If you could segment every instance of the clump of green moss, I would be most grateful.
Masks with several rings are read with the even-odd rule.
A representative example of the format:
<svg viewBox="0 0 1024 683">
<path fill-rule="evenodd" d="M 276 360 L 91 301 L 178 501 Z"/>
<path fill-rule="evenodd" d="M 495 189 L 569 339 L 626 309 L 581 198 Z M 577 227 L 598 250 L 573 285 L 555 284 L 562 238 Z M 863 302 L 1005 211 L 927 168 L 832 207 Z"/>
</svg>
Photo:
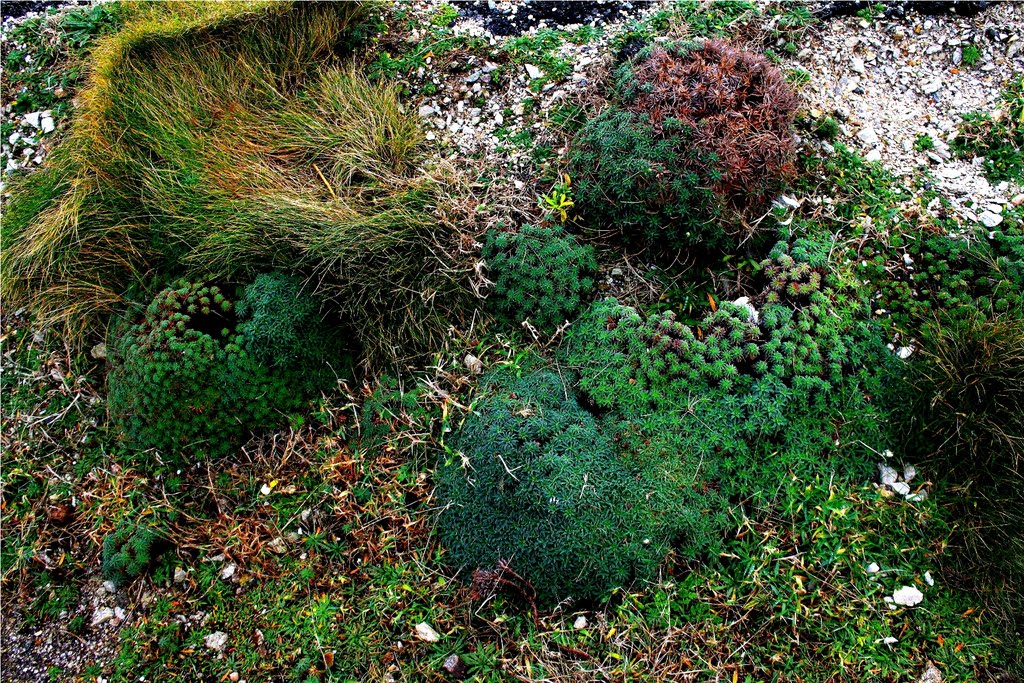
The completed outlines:
<svg viewBox="0 0 1024 683">
<path fill-rule="evenodd" d="M 102 572 L 105 579 L 111 581 L 117 586 L 121 586 L 146 572 L 159 555 L 165 540 L 157 531 L 147 526 L 124 523 L 104 538 L 102 554 Z"/>
<path fill-rule="evenodd" d="M 544 227 L 525 225 L 516 233 L 492 232 L 487 235 L 484 246 L 483 255 L 495 277 L 494 305 L 500 317 L 507 323 L 516 326 L 526 320 L 540 331 L 551 332 L 566 321 L 574 319 L 595 285 L 593 277 L 598 269 L 593 248 L 580 244 L 560 226 Z"/>
</svg>

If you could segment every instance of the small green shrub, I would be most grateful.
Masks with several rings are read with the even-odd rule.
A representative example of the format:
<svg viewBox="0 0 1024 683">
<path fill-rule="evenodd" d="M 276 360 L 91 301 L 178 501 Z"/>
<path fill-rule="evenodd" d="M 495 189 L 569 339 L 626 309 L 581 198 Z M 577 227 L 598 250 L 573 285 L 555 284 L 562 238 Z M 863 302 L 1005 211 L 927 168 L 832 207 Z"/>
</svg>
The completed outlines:
<svg viewBox="0 0 1024 683">
<path fill-rule="evenodd" d="M 962 63 L 968 67 L 972 67 L 981 60 L 982 54 L 980 48 L 973 44 L 967 44 L 962 49 Z"/>
<path fill-rule="evenodd" d="M 830 116 L 821 118 L 814 123 L 813 130 L 819 136 L 827 140 L 832 140 L 838 137 L 841 131 L 840 126 L 836 119 Z"/>
<path fill-rule="evenodd" d="M 128 523 L 124 523 L 105 537 L 102 552 L 102 572 L 105 579 L 111 581 L 117 586 L 121 586 L 144 573 L 158 557 L 165 541 L 161 535 L 152 528 Z"/>
<path fill-rule="evenodd" d="M 932 137 L 925 133 L 921 133 L 916 138 L 914 144 L 914 149 L 918 151 L 928 151 L 934 149 L 935 143 Z"/>
<path fill-rule="evenodd" d="M 594 231 L 619 231 L 626 240 L 675 249 L 699 245 L 716 250 L 754 230 L 741 218 L 765 209 L 794 171 L 793 123 L 797 100 L 781 72 L 761 56 L 738 50 L 716 40 L 700 43 L 678 43 L 646 47 L 617 70 L 612 96 L 616 105 L 586 125 L 575 138 L 569 156 L 570 175 L 577 181 L 577 205 Z"/>
<path fill-rule="evenodd" d="M 613 440 L 602 432 L 594 418 L 580 406 L 556 373 L 536 370 L 517 378 L 514 370 L 500 369 L 482 380 L 484 395 L 453 439 L 436 472 L 439 499 L 446 507 L 437 526 L 451 564 L 470 569 L 494 570 L 504 563 L 530 583 L 543 603 L 571 598 L 600 599 L 615 587 L 630 585 L 636 579 L 653 579 L 682 522 L 671 486 L 661 479 L 636 475 L 617 457 Z"/>
<path fill-rule="evenodd" d="M 236 310 L 239 320 L 238 331 L 246 340 L 249 351 L 263 364 L 272 368 L 287 368 L 302 367 L 309 371 L 303 384 L 313 389 L 320 387 L 326 376 L 334 377 L 329 366 L 348 360 L 342 349 L 337 329 L 324 321 L 323 301 L 313 293 L 304 292 L 300 278 L 281 273 L 261 274 L 245 288 L 237 303 Z"/>
<path fill-rule="evenodd" d="M 228 453 L 249 430 L 273 426 L 288 412 L 302 406 L 303 388 L 308 385 L 307 373 L 319 370 L 300 366 L 269 367 L 251 349 L 250 339 L 237 326 L 235 305 L 217 287 L 183 281 L 159 293 L 146 310 L 144 320 L 121 334 L 113 345 L 112 368 L 108 378 L 108 412 L 130 440 L 142 448 L 155 448 L 170 456 L 186 451 L 214 456 Z M 256 305 L 255 296 L 247 310 L 259 316 L 267 312 Z"/>
<path fill-rule="evenodd" d="M 540 331 L 550 332 L 566 321 L 575 318 L 585 299 L 595 287 L 593 276 L 598 269 L 593 249 L 589 246 L 581 245 L 559 225 L 548 228 L 525 225 L 516 233 L 491 231 L 486 237 L 483 255 L 491 271 L 496 274 L 494 304 L 500 317 L 506 322 L 515 326 L 527 319 Z"/>
</svg>

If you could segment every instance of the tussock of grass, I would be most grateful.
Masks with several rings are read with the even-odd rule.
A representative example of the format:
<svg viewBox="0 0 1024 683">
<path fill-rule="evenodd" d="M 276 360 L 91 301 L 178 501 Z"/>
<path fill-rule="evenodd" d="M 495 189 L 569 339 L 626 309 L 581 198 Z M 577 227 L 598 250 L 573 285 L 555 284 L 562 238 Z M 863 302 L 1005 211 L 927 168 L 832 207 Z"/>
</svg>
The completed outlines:
<svg viewBox="0 0 1024 683">
<path fill-rule="evenodd" d="M 453 316 L 464 307 L 470 269 L 456 262 L 461 189 L 452 172 L 436 163 L 429 168 L 416 118 L 402 110 L 395 87 L 370 85 L 344 57 L 346 43 L 365 12 L 361 3 L 163 3 L 136 5 L 124 31 L 99 44 L 81 115 L 65 145 L 55 154 L 48 169 L 18 188 L 4 232 L 4 295 L 30 302 L 45 323 L 63 322 L 80 332 L 114 309 L 129 285 L 144 282 L 150 271 L 237 280 L 268 268 L 281 268 L 307 276 L 310 288 L 332 297 L 343 314 L 355 320 L 363 344 L 372 355 L 391 355 L 416 349 L 445 333 Z"/>
</svg>

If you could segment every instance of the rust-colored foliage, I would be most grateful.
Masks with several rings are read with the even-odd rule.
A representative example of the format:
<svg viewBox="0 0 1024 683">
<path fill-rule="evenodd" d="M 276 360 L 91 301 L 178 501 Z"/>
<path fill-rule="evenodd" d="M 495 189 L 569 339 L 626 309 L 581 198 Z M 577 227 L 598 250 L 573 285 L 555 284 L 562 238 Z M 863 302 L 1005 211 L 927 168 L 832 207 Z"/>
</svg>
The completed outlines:
<svg viewBox="0 0 1024 683">
<path fill-rule="evenodd" d="M 673 118 L 693 133 L 692 142 L 700 153 L 692 157 L 694 163 L 710 154 L 717 156 L 720 175 L 714 189 L 735 210 L 754 208 L 773 198 L 781 183 L 795 172 L 792 125 L 798 101 L 796 95 L 786 83 L 781 72 L 763 56 L 734 48 L 721 41 L 709 41 L 691 50 L 654 47 L 647 58 L 638 60 L 632 65 L 636 81 L 634 95 L 625 105 L 633 112 L 647 114 L 657 134 L 664 135 L 667 121 Z M 707 169 L 692 168 L 703 175 Z"/>
</svg>

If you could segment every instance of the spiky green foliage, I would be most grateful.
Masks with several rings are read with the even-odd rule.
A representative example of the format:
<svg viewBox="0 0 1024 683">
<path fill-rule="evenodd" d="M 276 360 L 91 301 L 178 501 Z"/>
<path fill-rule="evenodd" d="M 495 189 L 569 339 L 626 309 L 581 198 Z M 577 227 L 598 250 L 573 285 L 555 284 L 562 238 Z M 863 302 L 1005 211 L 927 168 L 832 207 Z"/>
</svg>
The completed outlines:
<svg viewBox="0 0 1024 683">
<path fill-rule="evenodd" d="M 616 586 L 627 586 L 636 579 L 652 579 L 671 542 L 699 513 L 680 514 L 681 503 L 672 482 L 631 469 L 618 457 L 612 438 L 603 434 L 594 418 L 580 406 L 557 374 L 549 371 L 529 371 L 517 378 L 515 370 L 498 369 L 482 382 L 484 395 L 453 439 L 437 470 L 438 498 L 446 506 L 437 526 L 452 565 L 468 569 L 496 570 L 502 562 L 530 583 L 544 602 L 569 598 L 601 598 Z M 696 473 L 690 472 L 690 486 Z"/>
<path fill-rule="evenodd" d="M 641 420 L 653 415 L 673 415 L 679 453 L 697 453 L 722 464 L 722 489 L 735 497 L 770 498 L 777 482 L 788 470 L 812 477 L 824 468 L 864 474 L 866 460 L 857 460 L 864 450 L 838 447 L 834 437 L 880 449 L 888 443 L 888 436 L 870 397 L 882 395 L 881 379 L 898 361 L 883 348 L 877 331 L 867 324 L 865 304 L 824 283 L 820 270 L 827 250 L 813 243 L 798 242 L 791 248 L 781 244 L 761 267 L 770 280 L 761 295 L 743 304 L 723 303 L 695 329 L 679 323 L 671 312 L 646 316 L 611 299 L 597 302 L 568 333 L 561 357 L 580 374 L 579 388 L 596 406 L 613 411 L 625 420 Z"/>
<path fill-rule="evenodd" d="M 102 552 L 102 572 L 105 579 L 111 581 L 117 586 L 121 586 L 144 573 L 158 557 L 161 547 L 166 542 L 155 529 L 139 524 L 125 522 L 105 537 Z"/>
<path fill-rule="evenodd" d="M 246 339 L 247 347 L 260 363 L 271 368 L 305 368 L 308 373 L 304 378 L 303 386 L 314 389 L 322 385 L 325 379 L 331 379 L 349 363 L 343 346 L 338 326 L 325 321 L 324 301 L 316 295 L 305 291 L 299 278 L 278 272 L 262 274 L 244 289 L 237 302 L 236 311 L 239 319 L 238 332 Z"/>
<path fill-rule="evenodd" d="M 587 122 L 574 139 L 568 159 L 569 171 L 575 182 L 575 204 L 592 231 L 620 235 L 626 241 L 635 244 L 667 244 L 675 247 L 703 244 L 713 247 L 724 243 L 725 234 L 718 221 L 720 211 L 712 193 L 699 174 L 681 169 L 684 158 L 698 164 L 702 160 L 695 148 L 688 144 L 688 132 L 680 129 L 672 139 L 659 139 L 643 115 L 611 108 Z"/>
<path fill-rule="evenodd" d="M 4 220 L 3 293 L 30 304 L 45 321 L 69 321 L 80 327 L 116 309 L 125 291 L 148 271 L 243 280 L 271 268 L 303 275 L 348 320 L 368 353 L 391 356 L 420 349 L 447 331 L 470 297 L 465 279 L 470 267 L 455 261 L 459 215 L 457 182 L 446 167 L 429 163 L 415 115 L 402 110 L 395 86 L 371 85 L 345 61 L 346 47 L 365 10 L 354 3 L 268 3 L 259 5 L 164 3 L 166 9 L 139 7 L 144 16 L 98 46 L 91 85 L 83 94 L 83 109 L 66 143 L 56 150 L 43 176 L 15 190 L 10 221 Z"/>
<path fill-rule="evenodd" d="M 318 370 L 299 365 L 270 367 L 252 350 L 249 338 L 237 328 L 234 305 L 217 287 L 183 281 L 159 293 L 146 310 L 143 322 L 132 326 L 115 341 L 108 383 L 108 412 L 130 440 L 141 448 L 155 448 L 170 457 L 183 453 L 214 456 L 228 453 L 251 430 L 272 426 L 301 405 L 307 374 Z"/>
<path fill-rule="evenodd" d="M 579 243 L 560 226 L 544 227 L 525 225 L 516 233 L 493 231 L 486 236 L 483 255 L 491 271 L 495 275 L 494 302 L 499 315 L 508 323 L 516 326 L 527 319 L 538 330 L 549 332 L 575 317 L 595 285 L 593 276 L 598 270 L 593 248 Z"/>
</svg>

